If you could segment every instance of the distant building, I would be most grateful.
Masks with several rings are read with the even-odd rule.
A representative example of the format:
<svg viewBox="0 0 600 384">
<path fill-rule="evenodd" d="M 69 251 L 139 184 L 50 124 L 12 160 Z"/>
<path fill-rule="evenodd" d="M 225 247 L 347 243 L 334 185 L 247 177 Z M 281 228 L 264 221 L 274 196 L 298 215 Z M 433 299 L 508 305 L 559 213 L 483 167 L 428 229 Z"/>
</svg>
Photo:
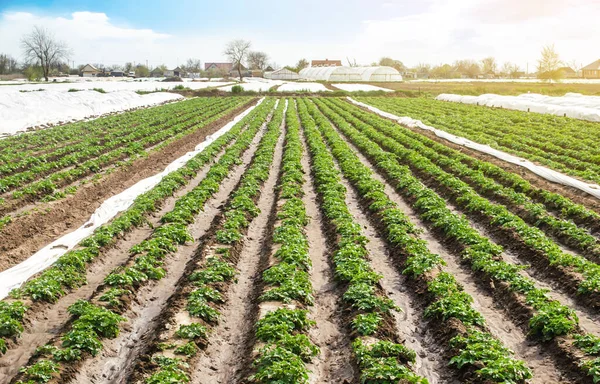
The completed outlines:
<svg viewBox="0 0 600 384">
<path fill-rule="evenodd" d="M 150 77 L 163 77 L 164 75 L 163 70 L 159 67 L 155 67 L 150 73 Z"/>
<path fill-rule="evenodd" d="M 311 67 L 333 67 L 342 66 L 342 64 L 341 60 L 332 60 L 326 59 L 324 60 L 312 60 L 311 63 Z"/>
<path fill-rule="evenodd" d="M 164 76 L 167 77 L 183 77 L 185 73 L 184 72 L 180 67 L 176 67 L 175 69 L 171 70 L 167 70 L 164 72 Z"/>
<path fill-rule="evenodd" d="M 570 67 L 565 66 L 558 69 L 558 70 L 562 72 L 564 78 L 568 78 L 566 79 L 572 78 L 576 78 L 578 77 L 577 72 Z"/>
<path fill-rule="evenodd" d="M 103 72 L 91 64 L 87 64 L 82 68 L 81 72 L 81 76 L 86 77 L 94 77 Z"/>
<path fill-rule="evenodd" d="M 111 71 L 110 74 L 111 77 L 124 77 L 124 72 L 122 71 Z"/>
<path fill-rule="evenodd" d="M 217 71 L 229 72 L 233 69 L 233 64 L 231 63 L 205 63 L 205 71 L 212 71 L 210 70 Z"/>
<path fill-rule="evenodd" d="M 283 68 L 276 71 L 269 72 L 265 72 L 265 78 L 276 80 L 298 80 L 299 78 L 299 74 L 286 68 Z"/>
<path fill-rule="evenodd" d="M 417 79 L 417 73 L 415 72 L 409 71 L 405 71 L 401 73 L 403 79 Z"/>
<path fill-rule="evenodd" d="M 248 70 L 244 65 L 240 64 L 239 63 L 239 68 L 243 77 L 252 77 L 252 71 Z M 229 73 L 229 76 L 235 78 L 235 77 L 239 77 L 238 67 L 236 65 L 235 68 L 232 64 L 232 67 Z"/>
<path fill-rule="evenodd" d="M 275 70 L 271 67 L 273 66 L 268 65 L 270 66 L 266 66 L 268 67 L 264 69 L 264 72 L 272 72 Z"/>
<path fill-rule="evenodd" d="M 600 60 L 598 60 L 582 68 L 582 75 L 584 78 L 591 79 L 596 79 L 600 78 Z"/>
</svg>

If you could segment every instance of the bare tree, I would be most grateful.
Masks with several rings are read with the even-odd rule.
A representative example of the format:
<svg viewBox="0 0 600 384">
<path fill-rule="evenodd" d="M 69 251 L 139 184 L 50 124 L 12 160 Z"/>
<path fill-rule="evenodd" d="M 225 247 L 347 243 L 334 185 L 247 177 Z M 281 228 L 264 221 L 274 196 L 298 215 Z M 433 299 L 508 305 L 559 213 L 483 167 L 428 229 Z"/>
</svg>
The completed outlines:
<svg viewBox="0 0 600 384">
<path fill-rule="evenodd" d="M 256 51 L 252 51 L 248 53 L 248 62 L 250 69 L 263 70 L 268 66 L 269 57 L 268 56 L 265 52 Z"/>
<path fill-rule="evenodd" d="M 187 60 L 186 64 L 182 66 L 185 71 L 192 74 L 191 78 L 195 76 L 195 74 L 199 74 L 202 70 L 201 61 L 198 59 L 193 59 L 191 58 Z"/>
<path fill-rule="evenodd" d="M 42 69 L 45 80 L 48 81 L 50 69 L 53 65 L 68 59 L 70 52 L 69 48 L 64 42 L 56 40 L 52 34 L 46 28 L 35 26 L 32 32 L 22 38 L 21 43 L 24 55 L 27 61 L 31 63 L 38 63 Z"/>
<path fill-rule="evenodd" d="M 351 67 L 358 67 L 358 65 L 355 58 L 352 59 L 352 62 L 347 56 L 346 60 L 347 58 L 348 66 Z"/>
<path fill-rule="evenodd" d="M 238 39 L 232 41 L 228 43 L 224 52 L 224 53 L 229 59 L 233 63 L 233 68 L 237 69 L 241 82 L 242 80 L 242 69 L 243 63 L 246 59 L 249 52 L 251 46 L 251 42 L 242 39 Z"/>
<path fill-rule="evenodd" d="M 556 51 L 554 45 L 550 45 L 544 46 L 541 53 L 541 57 L 538 61 L 538 65 L 537 69 L 539 78 L 549 80 L 558 80 L 564 76 L 564 72 L 559 69 L 562 64 L 559 55 Z"/>
<path fill-rule="evenodd" d="M 496 74 L 497 70 L 497 65 L 496 60 L 495 58 L 490 56 L 491 57 L 487 57 L 482 60 L 481 59 L 482 66 L 482 70 L 483 74 Z"/>
<path fill-rule="evenodd" d="M 510 62 L 505 62 L 501 70 L 502 75 L 508 78 L 517 78 L 519 74 L 520 70 L 520 67 L 516 64 L 514 64 Z"/>
<path fill-rule="evenodd" d="M 464 75 L 470 78 L 477 78 L 481 72 L 481 68 L 478 62 L 471 60 L 457 60 L 454 65 L 456 70 L 459 74 Z"/>
<path fill-rule="evenodd" d="M 15 60 L 12 56 L 5 54 L 0 54 L 0 74 L 10 74 L 18 70 L 18 63 L 16 59 Z"/>
</svg>

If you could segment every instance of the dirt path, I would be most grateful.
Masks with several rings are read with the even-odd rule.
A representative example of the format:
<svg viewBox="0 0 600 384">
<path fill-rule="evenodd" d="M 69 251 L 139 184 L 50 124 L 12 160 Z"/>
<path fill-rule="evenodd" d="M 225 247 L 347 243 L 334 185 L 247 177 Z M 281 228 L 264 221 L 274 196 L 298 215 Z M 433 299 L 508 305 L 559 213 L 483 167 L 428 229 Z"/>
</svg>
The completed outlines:
<svg viewBox="0 0 600 384">
<path fill-rule="evenodd" d="M 271 231 L 274 219 L 273 214 L 275 210 L 275 190 L 280 172 L 283 149 L 284 132 L 282 132 L 275 148 L 273 163 L 268 178 L 264 184 L 260 198 L 257 203 L 261 213 L 251 223 L 248 229 L 244 246 L 240 255 L 237 266 L 238 272 L 238 281 L 230 287 L 227 297 L 227 305 L 223 310 L 219 324 L 213 329 L 209 338 L 209 345 L 192 367 L 192 384 L 225 383 L 240 382 L 251 353 L 254 326 L 257 315 L 257 298 L 259 290 L 260 275 L 269 256 Z"/>
<path fill-rule="evenodd" d="M 135 160 L 132 165 L 118 169 L 96 184 L 92 182 L 80 187 L 75 194 L 55 202 L 38 204 L 39 211 L 15 219 L 0 232 L 0 252 L 3 256 L 0 260 L 0 270 L 4 270 L 21 262 L 47 244 L 84 224 L 101 203 L 108 198 L 126 189 L 141 180 L 160 172 L 175 159 L 192 150 L 198 144 L 204 141 L 206 137 L 215 132 L 233 118 L 251 105 L 255 104 L 256 100 L 234 110 L 226 116 L 168 145 L 160 151 L 151 153 L 146 157 Z"/>
<path fill-rule="evenodd" d="M 358 195 L 347 180 L 342 177 L 342 183 L 347 190 L 346 197 L 346 203 L 356 222 L 360 224 L 363 229 L 363 233 L 369 240 L 367 249 L 371 258 L 370 263 L 374 271 L 384 276 L 380 283 L 387 295 L 403 310 L 394 314 L 396 328 L 399 332 L 406 346 L 414 350 L 417 356 L 415 366 L 416 373 L 428 379 L 431 384 L 453 382 L 452 374 L 447 367 L 447 362 L 442 358 L 443 350 L 435 342 L 432 335 L 428 332 L 427 323 L 423 318 L 423 307 L 419 305 L 409 293 L 409 286 L 407 280 L 396 268 L 392 266 L 393 262 L 385 242 L 371 224 L 361 208 Z"/>
<path fill-rule="evenodd" d="M 315 301 L 310 311 L 311 318 L 316 322 L 316 326 L 311 328 L 310 335 L 311 339 L 320 349 L 320 354 L 315 357 L 309 368 L 312 372 L 310 379 L 310 384 L 327 383 L 338 383 L 353 382 L 357 374 L 353 361 L 351 341 L 340 318 L 341 310 L 339 304 L 342 295 L 334 278 L 332 267 L 329 257 L 327 242 L 322 226 L 322 215 L 317 205 L 317 196 L 310 172 L 309 158 L 304 144 L 304 151 L 302 162 L 306 180 L 303 187 L 304 193 L 303 201 L 310 220 L 306 228 L 306 233 L 309 244 L 309 252 L 312 263 L 310 274 L 315 297 Z"/>
<path fill-rule="evenodd" d="M 373 178 L 385 184 L 385 192 L 411 219 L 416 226 L 423 231 L 420 237 L 426 241 L 431 252 L 438 254 L 448 263 L 446 270 L 454 275 L 457 280 L 474 299 L 473 307 L 483 315 L 492 334 L 499 338 L 503 343 L 514 351 L 517 358 L 524 360 L 532 370 L 534 378 L 531 383 L 563 382 L 563 375 L 549 354 L 545 352 L 541 346 L 527 340 L 526 334 L 513 322 L 503 309 L 497 307 L 489 293 L 478 285 L 467 267 L 463 267 L 460 263 L 460 258 L 449 251 L 428 229 L 413 210 L 379 173 L 374 170 Z M 372 164 L 353 145 L 346 140 L 348 144 L 355 152 L 363 163 L 368 165 Z"/>
<path fill-rule="evenodd" d="M 242 163 L 234 168 L 230 176 L 225 179 L 216 195 L 206 203 L 203 211 L 196 217 L 195 221 L 189 228 L 192 237 L 197 240 L 193 243 L 180 247 L 177 253 L 168 257 L 165 262 L 168 272 L 166 277 L 143 287 L 136 295 L 136 300 L 128 311 L 123 315 L 130 320 L 128 325 L 117 338 L 105 341 L 102 353 L 85 364 L 72 381 L 76 383 L 103 383 L 107 384 L 118 383 L 125 383 L 138 357 L 153 336 L 160 317 L 169 299 L 176 290 L 176 286 L 197 249 L 199 245 L 197 239 L 201 239 L 209 229 L 212 223 L 233 190 L 236 186 L 251 160 L 260 139 L 264 133 L 264 129 L 255 136 L 251 145 L 242 157 Z"/>
</svg>

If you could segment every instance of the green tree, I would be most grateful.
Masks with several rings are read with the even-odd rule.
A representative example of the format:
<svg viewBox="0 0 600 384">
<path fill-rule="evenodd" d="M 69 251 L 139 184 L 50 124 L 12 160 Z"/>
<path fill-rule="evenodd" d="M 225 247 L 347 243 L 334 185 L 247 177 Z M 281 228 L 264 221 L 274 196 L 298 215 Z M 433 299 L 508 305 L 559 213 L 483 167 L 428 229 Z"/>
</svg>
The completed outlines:
<svg viewBox="0 0 600 384">
<path fill-rule="evenodd" d="M 150 72 L 147 66 L 143 65 L 139 64 L 141 65 L 137 65 L 135 69 L 135 76 L 138 77 L 149 77 L 150 73 Z"/>
</svg>

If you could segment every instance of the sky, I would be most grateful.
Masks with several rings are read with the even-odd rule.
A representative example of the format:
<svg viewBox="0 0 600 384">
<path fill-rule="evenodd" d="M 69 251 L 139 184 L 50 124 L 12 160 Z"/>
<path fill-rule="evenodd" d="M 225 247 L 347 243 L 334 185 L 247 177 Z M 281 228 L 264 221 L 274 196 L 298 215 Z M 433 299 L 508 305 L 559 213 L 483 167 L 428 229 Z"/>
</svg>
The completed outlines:
<svg viewBox="0 0 600 384">
<path fill-rule="evenodd" d="M 412 67 L 422 62 L 432 64 L 451 63 L 459 59 L 479 60 L 493 55 L 500 64 L 507 61 L 518 64 L 522 70 L 534 71 L 542 46 L 552 43 L 566 64 L 586 65 L 600 58 L 600 34 L 597 26 L 600 19 L 600 0 L 307 0 L 299 1 L 279 0 L 175 1 L 153 0 L 138 1 L 86 0 L 0 0 L 0 53 L 8 53 L 18 59 L 22 57 L 20 39 L 35 26 L 44 26 L 72 49 L 71 60 L 74 64 L 102 63 L 108 66 L 128 62 L 147 63 L 152 67 L 162 64 L 173 67 L 193 57 L 203 62 L 225 61 L 223 50 L 228 41 L 239 38 L 251 41 L 253 49 L 266 52 L 276 66 L 294 65 L 300 58 L 349 60 L 368 65 L 387 55 Z"/>
</svg>

